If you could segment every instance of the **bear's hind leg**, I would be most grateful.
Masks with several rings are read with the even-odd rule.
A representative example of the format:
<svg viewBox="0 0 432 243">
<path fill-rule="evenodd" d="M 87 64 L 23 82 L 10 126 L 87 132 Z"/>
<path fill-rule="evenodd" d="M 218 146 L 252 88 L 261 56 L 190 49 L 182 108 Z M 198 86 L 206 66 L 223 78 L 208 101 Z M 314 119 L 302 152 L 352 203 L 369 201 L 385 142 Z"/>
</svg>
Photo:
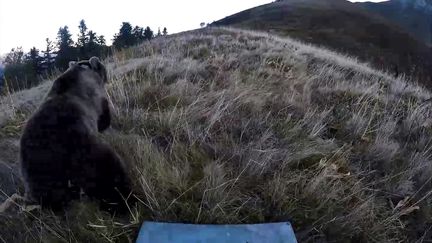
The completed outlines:
<svg viewBox="0 0 432 243">
<path fill-rule="evenodd" d="M 85 179 L 88 181 L 82 181 L 81 186 L 89 197 L 100 200 L 102 204 L 103 209 L 106 209 L 110 211 L 125 211 L 127 208 L 127 203 L 125 199 L 131 194 L 131 182 L 125 167 L 118 155 L 107 145 L 101 141 L 97 141 L 92 149 L 92 153 L 86 165 L 86 166 L 91 165 L 90 168 L 86 169 L 86 174 Z"/>
<path fill-rule="evenodd" d="M 41 181 L 33 183 L 33 187 L 31 190 L 31 198 L 39 203 L 44 208 L 49 208 L 55 211 L 59 211 L 68 206 L 69 202 L 73 200 L 79 199 L 79 191 L 73 189 L 69 184 L 67 180 L 63 180 L 61 181 L 46 181 L 48 182 Z"/>
</svg>

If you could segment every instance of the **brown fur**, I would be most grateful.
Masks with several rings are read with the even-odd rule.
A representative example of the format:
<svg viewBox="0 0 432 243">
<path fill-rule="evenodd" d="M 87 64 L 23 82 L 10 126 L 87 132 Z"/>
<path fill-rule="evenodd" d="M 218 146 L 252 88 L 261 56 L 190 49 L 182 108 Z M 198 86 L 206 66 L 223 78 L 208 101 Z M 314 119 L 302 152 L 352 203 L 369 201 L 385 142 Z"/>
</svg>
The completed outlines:
<svg viewBox="0 0 432 243">
<path fill-rule="evenodd" d="M 105 67 L 98 58 L 94 57 L 87 61 L 77 63 L 71 62 L 68 70 L 55 81 L 43 104 L 28 121 L 21 139 L 21 167 L 26 184 L 26 193 L 28 197 L 41 203 L 42 207 L 48 207 L 55 210 L 64 208 L 71 200 L 79 199 L 83 193 L 91 198 L 100 200 L 104 205 L 123 204 L 123 198 L 130 193 L 131 185 L 124 164 L 116 153 L 96 135 L 110 126 L 110 115 L 107 97 L 104 87 L 107 81 L 107 75 Z"/>
</svg>

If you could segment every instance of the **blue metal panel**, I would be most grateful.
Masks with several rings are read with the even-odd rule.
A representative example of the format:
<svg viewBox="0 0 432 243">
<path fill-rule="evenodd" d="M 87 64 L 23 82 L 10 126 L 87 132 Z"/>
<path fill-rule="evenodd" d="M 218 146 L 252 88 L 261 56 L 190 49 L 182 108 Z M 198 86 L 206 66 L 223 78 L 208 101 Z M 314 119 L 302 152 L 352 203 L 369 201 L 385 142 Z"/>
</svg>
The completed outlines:
<svg viewBox="0 0 432 243">
<path fill-rule="evenodd" d="M 269 242 L 273 243 L 297 243 L 294 232 L 290 223 L 275 223 L 259 224 L 237 225 L 202 225 L 184 224 L 168 223 L 144 222 L 138 235 L 137 243 L 221 243 L 236 242 L 243 243 L 265 243 Z"/>
</svg>

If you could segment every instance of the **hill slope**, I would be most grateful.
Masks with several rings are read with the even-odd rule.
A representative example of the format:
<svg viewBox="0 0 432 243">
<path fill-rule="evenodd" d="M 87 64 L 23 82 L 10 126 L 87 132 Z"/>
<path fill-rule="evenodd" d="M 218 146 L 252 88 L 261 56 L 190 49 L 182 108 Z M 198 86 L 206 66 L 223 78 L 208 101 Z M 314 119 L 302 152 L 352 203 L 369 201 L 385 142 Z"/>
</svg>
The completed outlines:
<svg viewBox="0 0 432 243">
<path fill-rule="evenodd" d="M 367 11 L 360 7 L 345 0 L 286 0 L 261 6 L 238 13 L 215 22 L 212 26 L 228 26 L 267 31 L 281 35 L 287 35 L 303 41 L 323 46 L 358 57 L 360 60 L 372 63 L 375 68 L 387 70 L 396 75 L 403 73 L 420 81 L 428 87 L 432 87 L 432 54 L 428 47 L 422 42 L 416 40 L 399 27 L 384 19 Z"/>
<path fill-rule="evenodd" d="M 360 6 L 381 16 L 395 23 L 396 23 L 414 36 L 420 40 L 430 45 L 432 44 L 432 2 L 423 0 L 392 0 L 390 1 L 381 2 L 377 3 L 369 2 L 355 3 Z"/>
<path fill-rule="evenodd" d="M 432 103 L 424 102 L 432 96 L 429 92 L 401 79 L 395 79 L 346 57 L 287 39 L 246 31 L 212 28 L 165 37 L 118 53 L 106 60 L 110 74 L 109 92 L 113 107 L 113 129 L 103 136 L 129 164 L 141 204 L 132 208 L 130 216 L 111 218 L 89 203 L 79 203 L 63 215 L 53 215 L 48 212 L 35 210 L 0 215 L 0 237 L 7 242 L 132 242 L 140 223 L 144 220 L 154 220 L 199 223 L 254 223 L 289 220 L 293 223 L 299 242 L 367 242 L 430 240 L 431 210 L 431 141 Z M 50 86 L 50 81 L 41 86 L 4 97 L 0 101 L 0 110 L 7 111 L 0 122 L 0 141 L 9 141 L 7 147 L 14 150 L 25 120 Z M 12 155 L 3 145 L 0 150 L 0 160 Z M 10 188 L 14 185 L 3 184 L 0 188 Z"/>
</svg>

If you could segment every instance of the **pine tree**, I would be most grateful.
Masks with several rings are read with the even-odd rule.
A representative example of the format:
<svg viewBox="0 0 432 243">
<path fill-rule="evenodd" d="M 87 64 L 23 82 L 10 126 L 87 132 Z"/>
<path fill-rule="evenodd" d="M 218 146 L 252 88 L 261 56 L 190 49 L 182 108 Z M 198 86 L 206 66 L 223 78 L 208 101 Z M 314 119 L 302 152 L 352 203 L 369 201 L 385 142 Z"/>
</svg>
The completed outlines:
<svg viewBox="0 0 432 243">
<path fill-rule="evenodd" d="M 136 26 L 135 26 L 132 32 L 132 33 L 134 37 L 134 44 L 136 44 L 144 40 L 144 29 L 142 27 Z"/>
<path fill-rule="evenodd" d="M 144 39 L 146 40 L 150 40 L 154 37 L 153 32 L 150 27 L 146 27 L 146 29 L 144 31 Z"/>
<path fill-rule="evenodd" d="M 5 65 L 4 75 L 7 81 L 7 85 L 8 89 L 13 90 L 19 90 L 31 87 L 39 82 L 39 75 L 41 72 L 41 62 L 39 52 L 36 48 L 32 48 L 29 54 L 24 54 L 23 49 L 20 47 L 12 49 L 10 53 L 9 52 L 5 58 Z"/>
<path fill-rule="evenodd" d="M 88 59 L 93 56 L 101 56 L 106 53 L 107 48 L 105 38 L 104 36 L 98 36 L 97 33 L 89 29 L 86 25 L 84 20 L 81 20 L 79 26 L 78 25 L 79 30 L 78 39 L 76 47 L 78 48 L 79 54 L 79 59 Z"/>
<path fill-rule="evenodd" d="M 95 32 L 91 31 L 89 31 L 88 34 L 88 43 L 86 44 L 87 54 L 85 58 L 85 59 L 89 59 L 92 56 L 98 56 L 99 52 L 99 46 L 97 42 L 98 40 L 97 34 Z"/>
<path fill-rule="evenodd" d="M 73 46 L 74 42 L 71 38 L 72 35 L 69 31 L 68 26 L 64 26 L 64 27 L 59 29 L 57 36 L 57 45 L 58 49 L 56 58 L 55 59 L 56 63 L 56 67 L 57 67 L 61 70 L 63 70 L 67 68 L 70 61 L 72 60 L 76 60 L 77 59 L 77 55 L 76 50 Z"/>
<path fill-rule="evenodd" d="M 20 90 L 26 87 L 26 77 L 24 67 L 24 53 L 21 47 L 17 47 L 12 49 L 6 56 L 4 60 L 5 67 L 4 72 L 4 77 L 6 81 L 6 85 L 9 90 Z"/>
<path fill-rule="evenodd" d="M 53 55 L 54 53 L 54 47 L 53 42 L 48 39 L 50 38 L 46 38 L 46 47 L 45 51 L 43 51 L 42 65 L 42 69 L 48 74 L 50 74 L 54 68 L 54 61 L 55 59 Z"/>
<path fill-rule="evenodd" d="M 89 38 L 87 30 L 88 30 L 84 20 L 81 20 L 79 26 L 78 25 L 79 31 L 77 43 L 77 47 L 79 48 L 80 55 L 82 58 L 86 58 L 87 56 L 87 45 L 89 41 Z"/>
<path fill-rule="evenodd" d="M 86 25 L 84 20 L 81 20 L 79 26 L 78 25 L 79 31 L 77 45 L 77 46 L 81 47 L 85 46 L 88 42 L 88 35 L 87 31 L 88 29 Z"/>
<path fill-rule="evenodd" d="M 33 75 L 36 76 L 41 75 L 43 71 L 43 69 L 42 65 L 43 59 L 40 55 L 39 50 L 35 47 L 33 47 L 30 51 L 28 55 L 26 57 L 26 62 L 29 66 Z"/>
<path fill-rule="evenodd" d="M 121 27 L 119 33 L 114 36 L 113 45 L 114 47 L 118 49 L 126 47 L 131 46 L 134 44 L 135 44 L 135 37 L 132 32 L 132 28 L 131 24 L 127 22 L 123 22 Z"/>
<path fill-rule="evenodd" d="M 96 32 L 90 30 L 88 33 L 88 38 L 89 38 L 88 42 L 86 46 L 87 51 L 85 59 L 88 59 L 93 56 L 101 56 L 103 51 L 104 51 L 105 45 L 105 40 L 103 36 L 98 36 Z"/>
<path fill-rule="evenodd" d="M 24 53 L 22 47 L 18 47 L 16 48 L 12 48 L 11 51 L 6 56 L 4 61 L 5 65 L 11 65 L 22 64 L 24 61 Z"/>
<path fill-rule="evenodd" d="M 104 36 L 102 35 L 98 36 L 96 42 L 99 48 L 99 51 L 97 55 L 95 56 L 102 57 L 107 56 L 109 52 L 110 48 L 106 45 L 106 41 Z"/>
<path fill-rule="evenodd" d="M 98 37 L 97 42 L 99 45 L 104 46 L 106 45 L 106 41 L 104 35 L 102 35 Z"/>
</svg>

